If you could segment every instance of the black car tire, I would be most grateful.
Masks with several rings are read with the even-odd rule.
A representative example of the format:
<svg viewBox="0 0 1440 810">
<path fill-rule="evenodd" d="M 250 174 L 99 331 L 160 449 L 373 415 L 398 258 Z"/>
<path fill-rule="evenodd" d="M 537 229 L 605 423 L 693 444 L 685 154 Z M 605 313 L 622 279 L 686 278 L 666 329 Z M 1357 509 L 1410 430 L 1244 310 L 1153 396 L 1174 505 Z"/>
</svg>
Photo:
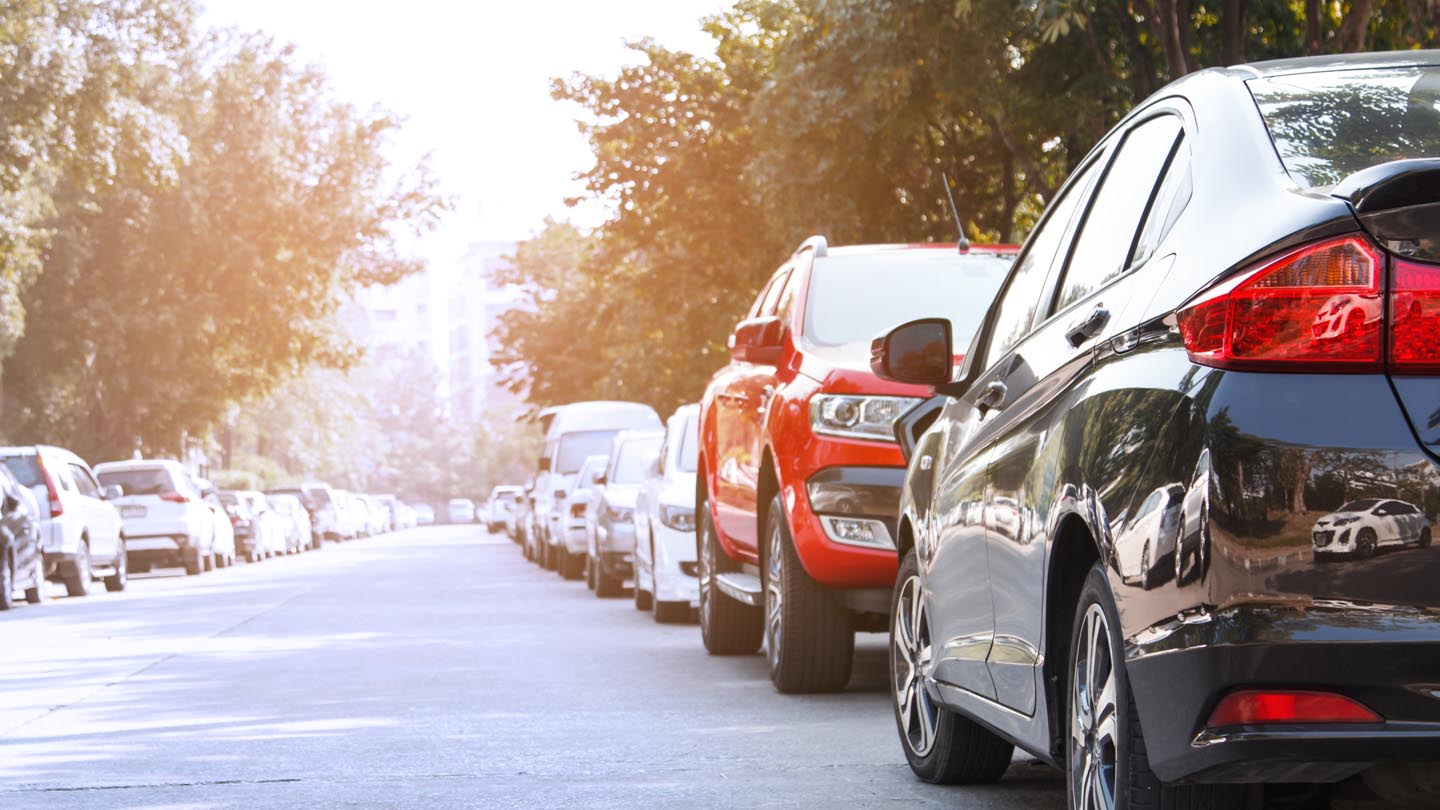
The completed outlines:
<svg viewBox="0 0 1440 810">
<path fill-rule="evenodd" d="M 117 555 L 114 563 L 115 571 L 104 578 L 104 586 L 108 592 L 119 592 L 124 591 L 128 582 L 128 555 L 123 546 Z"/>
<path fill-rule="evenodd" d="M 1085 665 L 1080 656 L 1086 653 L 1083 641 L 1093 616 L 1100 618 L 1106 648 L 1097 651 L 1108 659 L 1108 665 L 1093 668 L 1097 673 L 1103 671 L 1113 678 L 1114 707 L 1101 707 L 1101 716 L 1113 712 L 1115 723 L 1113 762 L 1113 807 L 1125 810 L 1239 810 L 1249 806 L 1254 792 L 1244 785 L 1166 785 L 1150 770 L 1144 736 L 1134 698 L 1129 686 L 1119 634 L 1120 623 L 1117 609 L 1101 563 L 1096 563 L 1089 572 L 1079 599 L 1072 628 L 1065 692 L 1065 722 L 1062 727 L 1067 754 L 1066 784 L 1070 808 L 1082 806 L 1077 800 L 1077 768 L 1084 765 L 1076 762 L 1074 723 L 1079 668 Z M 1103 688 L 1092 689 L 1099 696 Z"/>
<path fill-rule="evenodd" d="M 1360 530 L 1356 536 L 1356 552 L 1359 557 L 1364 558 L 1369 558 L 1375 556 L 1377 552 L 1377 536 L 1375 531 L 1367 527 Z"/>
<path fill-rule="evenodd" d="M 924 689 L 923 673 L 915 672 L 914 652 L 922 648 L 933 649 L 916 552 L 911 548 L 902 560 L 892 594 L 890 619 L 890 696 L 897 729 L 908 764 L 918 779 L 933 784 L 986 784 L 998 781 L 1008 769 L 1013 756 L 1013 745 L 967 717 L 932 702 Z M 913 729 L 908 728 L 906 715 L 914 709 L 908 722 L 926 722 L 933 713 L 934 729 L 920 744 L 910 738 Z M 902 703 L 906 694 L 920 705 L 906 705 Z"/>
<path fill-rule="evenodd" d="M 782 693 L 819 693 L 842 691 L 849 682 L 853 663 L 855 633 L 850 612 L 831 591 L 813 580 L 806 571 L 794 547 L 781 495 L 777 494 L 770 503 L 766 523 L 766 553 L 762 562 L 766 649 L 772 683 Z"/>
<path fill-rule="evenodd" d="M 14 555 L 7 553 L 4 559 L 0 559 L 0 611 L 5 611 L 11 609 L 14 603 L 13 597 L 15 581 L 14 572 Z"/>
<path fill-rule="evenodd" d="M 747 605 L 732 598 L 720 590 L 714 578 L 729 561 L 721 551 L 708 505 L 702 501 L 696 511 L 700 513 L 699 533 L 697 538 L 700 573 L 700 624 L 703 642 L 710 655 L 751 655 L 758 651 L 763 639 L 764 624 L 761 609 Z"/>
<path fill-rule="evenodd" d="M 591 558 L 587 552 L 584 565 L 585 570 L 584 574 L 588 591 L 594 591 L 596 587 L 596 576 L 597 566 L 593 558 Z"/>
<path fill-rule="evenodd" d="M 46 581 L 44 571 L 44 563 L 42 554 L 37 550 L 34 558 L 33 585 L 25 590 L 25 599 L 30 604 L 41 604 L 45 599 L 45 587 Z"/>
<path fill-rule="evenodd" d="M 654 604 L 653 618 L 656 623 L 665 624 L 675 624 L 687 622 L 690 618 L 690 603 L 682 601 L 657 601 Z"/>
<path fill-rule="evenodd" d="M 640 588 L 637 575 L 636 583 L 633 589 L 633 599 L 636 611 L 649 611 L 653 609 L 654 605 L 653 594 Z"/>
<path fill-rule="evenodd" d="M 583 574 L 586 559 L 584 555 L 570 553 L 562 548 L 559 569 L 561 577 L 566 580 L 578 580 Z"/>
<path fill-rule="evenodd" d="M 595 587 L 594 591 L 597 598 L 615 598 L 623 595 L 623 580 L 606 574 L 603 567 L 596 560 L 592 567 L 595 571 Z"/>
<path fill-rule="evenodd" d="M 1148 540 L 1142 550 L 1141 569 L 1141 587 L 1145 590 L 1151 590 L 1155 585 L 1156 572 L 1154 569 L 1154 560 L 1151 559 L 1151 546 Z"/>
<path fill-rule="evenodd" d="M 559 567 L 559 550 L 551 545 L 547 541 L 545 545 L 544 566 L 545 570 L 556 571 Z"/>
<path fill-rule="evenodd" d="M 82 597 L 88 594 L 92 578 L 88 540 L 84 540 L 81 544 L 75 560 L 63 577 L 63 583 L 69 597 Z"/>
<path fill-rule="evenodd" d="M 1429 548 L 1432 543 L 1432 530 L 1428 527 L 1424 527 L 1421 532 L 1419 542 L 1419 546 L 1422 548 Z"/>
<path fill-rule="evenodd" d="M 186 553 L 183 565 L 187 576 L 198 576 L 204 571 L 205 565 L 204 557 L 197 546 Z"/>
<path fill-rule="evenodd" d="M 218 553 L 212 550 L 212 552 L 202 556 L 202 561 L 204 566 L 204 570 L 208 572 L 215 570 L 218 566 Z"/>
</svg>

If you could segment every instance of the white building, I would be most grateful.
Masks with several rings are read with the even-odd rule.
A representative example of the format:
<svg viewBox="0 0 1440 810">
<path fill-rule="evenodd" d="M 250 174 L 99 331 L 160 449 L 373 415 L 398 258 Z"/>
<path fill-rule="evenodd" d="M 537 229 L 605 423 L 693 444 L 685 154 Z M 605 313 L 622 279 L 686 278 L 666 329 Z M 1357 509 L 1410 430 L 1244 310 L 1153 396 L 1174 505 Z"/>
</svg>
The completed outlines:
<svg viewBox="0 0 1440 810">
<path fill-rule="evenodd" d="M 437 368 L 445 368 L 444 348 L 439 339 L 444 330 L 443 317 L 438 319 L 433 299 L 436 288 L 431 270 L 427 269 L 406 278 L 394 285 L 370 287 L 361 292 L 357 299 L 365 318 L 360 339 L 364 345 L 372 347 L 394 347 L 417 350 L 431 358 Z"/>
<path fill-rule="evenodd" d="M 451 413 L 454 418 L 476 421 L 486 414 L 503 415 L 519 407 L 521 401 L 500 386 L 490 359 L 496 348 L 488 336 L 499 315 L 512 307 L 516 298 L 512 291 L 496 287 L 491 281 L 495 272 L 507 266 L 517 247 L 517 242 L 478 242 L 472 244 L 461 265 L 448 297 L 448 373 L 450 392 Z"/>
</svg>

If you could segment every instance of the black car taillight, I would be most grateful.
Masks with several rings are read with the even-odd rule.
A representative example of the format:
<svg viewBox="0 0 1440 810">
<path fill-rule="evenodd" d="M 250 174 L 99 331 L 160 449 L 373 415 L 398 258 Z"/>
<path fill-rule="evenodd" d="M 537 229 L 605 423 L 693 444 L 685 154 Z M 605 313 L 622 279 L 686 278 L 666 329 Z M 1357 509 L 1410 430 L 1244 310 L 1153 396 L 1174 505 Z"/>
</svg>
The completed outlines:
<svg viewBox="0 0 1440 810">
<path fill-rule="evenodd" d="M 1194 362 L 1222 368 L 1291 371 L 1378 372 L 1382 364 L 1384 257 L 1363 235 L 1347 235 L 1299 248 L 1263 264 L 1236 281 L 1226 283 L 1177 313 L 1178 326 L 1187 351 Z"/>
</svg>

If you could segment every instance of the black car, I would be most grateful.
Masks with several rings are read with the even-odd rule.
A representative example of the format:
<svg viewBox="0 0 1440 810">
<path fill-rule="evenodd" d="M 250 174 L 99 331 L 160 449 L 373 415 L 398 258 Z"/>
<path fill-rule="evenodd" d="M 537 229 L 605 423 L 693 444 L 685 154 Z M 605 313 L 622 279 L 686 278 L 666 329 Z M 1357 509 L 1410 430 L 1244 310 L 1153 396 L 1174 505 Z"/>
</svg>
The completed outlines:
<svg viewBox="0 0 1440 810">
<path fill-rule="evenodd" d="M 896 718 L 914 773 L 933 782 L 986 781 L 1002 776 L 1014 744 L 1067 771 L 1071 807 L 1245 807 L 1250 783 L 1328 783 L 1360 775 L 1386 797 L 1406 796 L 1440 772 L 1440 551 L 1429 547 L 1440 485 L 1440 51 L 1303 59 L 1204 71 L 1171 84 L 1128 115 L 1077 167 L 1030 237 L 957 374 L 945 321 L 912 321 L 875 340 L 872 365 L 893 380 L 934 384 L 945 399 L 912 451 L 901 509 L 891 649 Z M 1404 503 L 1420 517 L 1391 531 L 1338 523 L 1333 512 L 1364 497 Z M 1351 550 L 1322 564 L 1315 555 L 1328 548 Z M 900 424 L 902 444 L 915 436 L 916 425 Z"/>
<path fill-rule="evenodd" d="M 18 482 L 8 469 L 0 465 L 0 612 L 12 608 L 15 591 L 23 590 L 26 601 L 34 605 L 44 600 L 45 569 L 39 534 L 38 507 L 31 493 Z"/>
</svg>

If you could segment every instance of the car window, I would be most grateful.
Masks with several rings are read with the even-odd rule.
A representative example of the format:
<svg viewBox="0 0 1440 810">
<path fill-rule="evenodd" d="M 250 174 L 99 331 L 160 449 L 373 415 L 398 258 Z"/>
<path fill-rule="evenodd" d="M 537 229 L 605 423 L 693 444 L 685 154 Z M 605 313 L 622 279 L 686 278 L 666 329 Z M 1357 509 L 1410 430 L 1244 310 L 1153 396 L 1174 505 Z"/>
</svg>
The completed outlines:
<svg viewBox="0 0 1440 810">
<path fill-rule="evenodd" d="M 759 317 L 763 309 L 765 301 L 775 280 L 773 275 L 762 287 L 746 316 L 748 318 L 752 318 Z"/>
<path fill-rule="evenodd" d="M 44 486 L 45 483 L 37 456 L 33 454 L 6 456 L 3 461 L 5 467 L 13 474 L 20 484 L 26 487 Z"/>
<path fill-rule="evenodd" d="M 604 430 L 602 431 L 583 431 L 567 433 L 560 438 L 557 454 L 556 473 L 566 475 L 578 472 L 588 457 L 594 455 L 608 455 L 618 430 Z"/>
<path fill-rule="evenodd" d="M 120 486 L 126 495 L 157 495 L 168 492 L 178 491 L 168 470 L 162 467 L 107 470 L 98 473 L 99 481 L 105 486 Z"/>
<path fill-rule="evenodd" d="M 1193 180 L 1191 170 L 1191 155 L 1189 142 L 1182 135 L 1161 184 L 1155 195 L 1155 199 L 1146 215 L 1145 221 L 1128 265 L 1132 267 L 1138 266 L 1149 260 L 1185 209 L 1193 195 Z"/>
<path fill-rule="evenodd" d="M 612 467 L 612 472 L 607 478 L 607 484 L 626 484 L 641 483 L 645 470 L 658 448 L 659 438 L 654 439 L 635 439 L 625 442 L 620 448 Z"/>
<path fill-rule="evenodd" d="M 692 415 L 687 421 L 683 431 L 678 462 L 679 469 L 684 472 L 695 473 L 698 468 L 698 417 Z"/>
<path fill-rule="evenodd" d="M 87 469 L 73 463 L 68 465 L 78 492 L 82 495 L 95 498 L 100 497 L 99 487 Z"/>
<path fill-rule="evenodd" d="M 665 474 L 667 461 L 671 448 L 670 435 L 668 431 L 658 451 L 658 456 L 656 462 L 656 469 L 658 476 L 663 478 Z"/>
<path fill-rule="evenodd" d="M 1126 134 L 1100 183 L 1077 235 L 1053 311 L 1059 311 L 1105 286 L 1127 271 L 1142 218 L 1153 201 L 1160 178 L 1183 134 L 1183 126 L 1175 115 L 1163 115 L 1138 124 Z"/>
<path fill-rule="evenodd" d="M 763 317 L 776 314 L 779 299 L 789 277 L 789 267 L 782 269 L 768 287 L 756 317 Z"/>
<path fill-rule="evenodd" d="M 1043 220 L 1029 239 L 995 308 L 996 314 L 990 327 L 989 344 L 984 356 L 984 368 L 989 368 L 997 362 L 1031 330 L 1041 303 L 1049 271 L 1079 204 L 1088 197 L 1089 187 L 1102 160 L 1096 160 L 1087 166 L 1066 189 L 1061 198 L 1050 205 Z"/>
<path fill-rule="evenodd" d="M 795 266 L 787 275 L 777 303 L 776 315 L 787 323 L 793 311 L 797 289 L 803 274 L 802 270 L 813 263 L 813 252 L 807 251 L 802 255 L 803 261 L 797 261 Z"/>
</svg>

